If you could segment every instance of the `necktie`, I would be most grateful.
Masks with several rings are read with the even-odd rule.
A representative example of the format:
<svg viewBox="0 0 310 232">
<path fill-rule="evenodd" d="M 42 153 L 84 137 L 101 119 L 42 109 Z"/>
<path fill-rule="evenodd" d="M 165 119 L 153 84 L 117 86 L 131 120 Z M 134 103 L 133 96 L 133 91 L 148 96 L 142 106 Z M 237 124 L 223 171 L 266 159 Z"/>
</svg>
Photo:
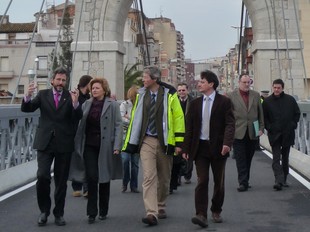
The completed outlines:
<svg viewBox="0 0 310 232">
<path fill-rule="evenodd" d="M 155 99 L 156 95 L 154 94 L 151 95 L 151 100 L 149 116 L 149 130 L 152 135 L 156 134 L 156 130 L 155 117 L 155 103 L 156 103 Z"/>
<path fill-rule="evenodd" d="M 203 120 L 202 118 L 203 122 L 203 127 L 202 131 L 204 138 L 209 138 L 209 123 L 210 125 L 209 116 L 209 102 L 210 98 L 209 97 L 205 97 L 207 98 L 204 98 L 205 105 L 204 107 Z"/>
<path fill-rule="evenodd" d="M 58 108 L 59 99 L 60 93 L 56 92 L 54 96 L 54 99 L 56 108 Z"/>
</svg>

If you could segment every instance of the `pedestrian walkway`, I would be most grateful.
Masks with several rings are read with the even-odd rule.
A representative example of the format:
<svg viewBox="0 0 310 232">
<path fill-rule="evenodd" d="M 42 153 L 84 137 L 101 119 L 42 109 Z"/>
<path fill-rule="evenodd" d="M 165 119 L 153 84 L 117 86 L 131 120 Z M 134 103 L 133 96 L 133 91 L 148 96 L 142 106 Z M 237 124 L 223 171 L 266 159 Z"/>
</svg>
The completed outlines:
<svg viewBox="0 0 310 232">
<path fill-rule="evenodd" d="M 310 200 L 310 191 L 290 175 L 288 179 L 290 187 L 278 192 L 273 190 L 274 179 L 271 167 L 271 159 L 262 152 L 256 152 L 254 157 L 250 182 L 252 187 L 246 192 L 237 192 L 237 173 L 234 159 L 229 158 L 227 163 L 226 182 L 226 195 L 222 214 L 224 222 L 220 224 L 215 224 L 209 219 L 209 226 L 203 229 L 191 223 L 191 218 L 194 214 L 194 190 L 196 183 L 195 175 L 191 184 L 183 184 L 168 198 L 167 211 L 168 218 L 160 220 L 158 226 L 149 227 L 142 223 L 141 219 L 145 214 L 142 198 L 142 193 L 121 193 L 121 180 L 113 181 L 111 187 L 111 197 L 109 214 L 107 220 L 101 221 L 97 220 L 95 224 L 87 225 L 86 208 L 86 199 L 82 197 L 76 198 L 72 196 L 71 183 L 68 183 L 68 191 L 65 212 L 66 226 L 60 227 L 54 225 L 54 218 L 50 215 L 47 225 L 43 227 L 38 227 L 36 221 L 39 213 L 36 201 L 35 187 L 30 188 L 1 202 L 0 203 L 0 232 L 22 232 L 27 231 L 35 232 L 39 231 L 49 232 L 53 231 L 72 232 L 93 232 L 97 231 L 114 232 L 129 232 L 152 231 L 175 232 L 202 231 L 233 232 L 309 232 Z M 139 178 L 140 184 L 142 179 L 141 174 Z"/>
</svg>

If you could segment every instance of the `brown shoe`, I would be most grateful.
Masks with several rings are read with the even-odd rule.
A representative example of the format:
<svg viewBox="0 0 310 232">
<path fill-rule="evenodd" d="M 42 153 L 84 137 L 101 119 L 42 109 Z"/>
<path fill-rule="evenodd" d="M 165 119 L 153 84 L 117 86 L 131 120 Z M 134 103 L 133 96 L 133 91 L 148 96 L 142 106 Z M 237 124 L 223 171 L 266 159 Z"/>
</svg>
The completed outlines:
<svg viewBox="0 0 310 232">
<path fill-rule="evenodd" d="M 167 218 L 167 215 L 164 209 L 159 209 L 158 213 L 158 217 L 159 219 L 163 219 Z"/>
<path fill-rule="evenodd" d="M 71 194 L 75 197 L 81 197 L 82 195 L 81 191 L 75 191 Z"/>
<path fill-rule="evenodd" d="M 192 223 L 198 225 L 203 228 L 204 228 L 208 226 L 207 218 L 200 214 L 197 215 L 192 218 Z"/>
<path fill-rule="evenodd" d="M 217 213 L 213 212 L 212 215 L 213 221 L 216 223 L 222 223 L 223 221 L 223 220 L 219 213 Z"/>
<path fill-rule="evenodd" d="M 158 220 L 157 219 L 154 215 L 150 214 L 146 216 L 147 217 L 142 218 L 142 222 L 149 225 L 149 226 L 153 226 L 158 224 Z"/>
</svg>

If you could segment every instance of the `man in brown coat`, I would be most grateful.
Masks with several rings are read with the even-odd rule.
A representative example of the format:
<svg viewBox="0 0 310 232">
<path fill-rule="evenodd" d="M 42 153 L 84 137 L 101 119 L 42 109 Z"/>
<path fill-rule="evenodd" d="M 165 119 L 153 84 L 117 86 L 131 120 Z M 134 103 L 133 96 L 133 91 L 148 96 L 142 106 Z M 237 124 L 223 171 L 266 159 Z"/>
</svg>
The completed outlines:
<svg viewBox="0 0 310 232">
<path fill-rule="evenodd" d="M 226 97 L 217 93 L 216 89 L 219 84 L 218 78 L 213 72 L 206 70 L 201 73 L 201 79 L 198 84 L 198 90 L 204 95 L 196 99 L 191 102 L 189 112 L 186 117 L 186 127 L 185 138 L 183 146 L 183 158 L 190 159 L 195 161 L 198 181 L 195 191 L 195 202 L 196 214 L 192 219 L 192 223 L 197 224 L 202 227 L 207 227 L 208 195 L 209 169 L 211 167 L 213 173 L 214 183 L 214 189 L 211 208 L 213 221 L 216 223 L 222 222 L 221 213 L 224 200 L 225 167 L 227 158 L 229 154 L 233 141 L 235 129 L 235 123 L 231 101 Z"/>
</svg>

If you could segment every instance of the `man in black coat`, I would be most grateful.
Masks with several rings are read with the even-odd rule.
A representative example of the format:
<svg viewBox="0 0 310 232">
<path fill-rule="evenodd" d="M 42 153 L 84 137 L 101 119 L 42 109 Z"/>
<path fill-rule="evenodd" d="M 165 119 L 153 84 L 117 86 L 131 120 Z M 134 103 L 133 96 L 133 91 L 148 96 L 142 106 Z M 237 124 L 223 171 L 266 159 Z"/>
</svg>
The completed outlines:
<svg viewBox="0 0 310 232">
<path fill-rule="evenodd" d="M 33 148 L 38 150 L 37 159 L 38 164 L 36 190 L 37 190 L 37 200 L 41 213 L 38 219 L 38 225 L 43 226 L 47 223 L 47 219 L 50 213 L 51 205 L 50 191 L 51 175 L 50 176 L 52 162 L 54 162 L 54 172 L 55 190 L 54 195 L 55 205 L 53 212 L 55 219 L 55 224 L 59 226 L 67 224 L 63 218 L 68 176 L 71 156 L 74 149 L 74 145 L 75 127 L 74 122 L 82 117 L 82 111 L 78 101 L 78 91 L 69 91 L 64 89 L 67 79 L 67 70 L 61 67 L 55 70 L 53 77 L 51 81 L 52 88 L 39 91 L 37 95 L 31 100 L 31 98 L 36 88 L 35 83 L 31 83 L 21 105 L 22 112 L 33 112 L 40 108 L 40 116 L 39 123 L 33 143 Z"/>
<path fill-rule="evenodd" d="M 268 132 L 268 136 L 269 142 L 271 146 L 273 155 L 273 161 L 272 166 L 275 178 L 275 184 L 273 187 L 276 191 L 282 190 L 282 186 L 288 187 L 286 180 L 289 170 L 289 157 L 290 147 L 294 145 L 295 135 L 295 130 L 299 121 L 300 115 L 300 110 L 296 101 L 293 97 L 289 95 L 284 93 L 284 83 L 281 79 L 277 79 L 273 81 L 272 89 L 273 87 L 273 94 L 266 98 L 263 102 L 263 106 L 265 127 Z"/>
</svg>

